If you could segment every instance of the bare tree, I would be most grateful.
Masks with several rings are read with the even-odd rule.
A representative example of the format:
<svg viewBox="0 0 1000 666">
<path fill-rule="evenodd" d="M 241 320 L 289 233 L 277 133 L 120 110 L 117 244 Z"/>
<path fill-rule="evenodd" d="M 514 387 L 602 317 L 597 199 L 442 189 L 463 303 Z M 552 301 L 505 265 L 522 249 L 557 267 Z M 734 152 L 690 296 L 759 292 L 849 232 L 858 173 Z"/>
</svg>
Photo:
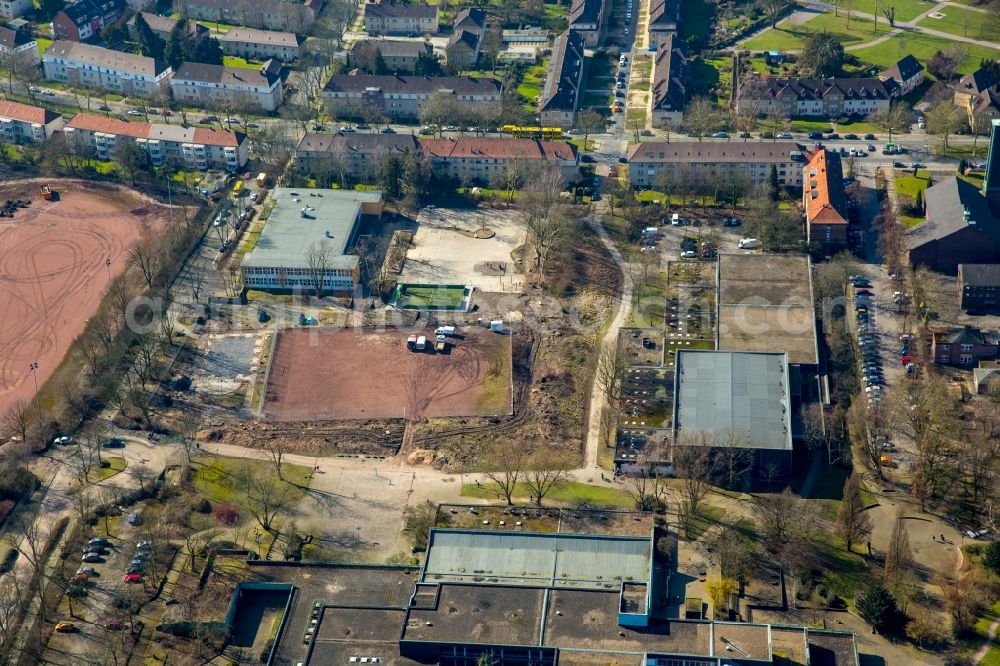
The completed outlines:
<svg viewBox="0 0 1000 666">
<path fill-rule="evenodd" d="M 710 439 L 703 433 L 683 435 L 683 440 L 674 444 L 672 448 L 672 462 L 674 473 L 683 480 L 679 487 L 680 497 L 678 508 L 681 525 L 686 534 L 690 535 L 694 528 L 701 505 L 711 489 L 709 480 L 713 472 L 713 456 L 710 447 Z"/>
<path fill-rule="evenodd" d="M 3 422 L 3 426 L 4 430 L 18 437 L 22 446 L 27 445 L 31 419 L 28 403 L 20 399 L 15 399 L 10 405 L 4 415 Z"/>
<path fill-rule="evenodd" d="M 612 346 L 605 348 L 598 357 L 595 379 L 600 387 L 606 400 L 611 404 L 615 404 L 620 399 L 627 366 L 626 358 L 615 341 Z"/>
<path fill-rule="evenodd" d="M 273 464 L 278 478 L 283 480 L 282 469 L 282 460 L 284 455 L 289 449 L 289 445 L 286 440 L 279 438 L 270 438 L 265 444 L 266 449 Z"/>
<path fill-rule="evenodd" d="M 565 237 L 571 228 L 570 219 L 566 213 L 561 194 L 564 186 L 562 174 L 556 169 L 546 169 L 526 183 L 521 196 L 519 222 L 526 232 L 527 240 L 533 250 L 536 266 L 539 272 L 540 280 L 544 282 L 546 260 L 557 246 Z"/>
<path fill-rule="evenodd" d="M 484 472 L 485 477 L 497 484 L 508 505 L 513 505 L 512 498 L 519 480 L 523 478 L 527 460 L 527 453 L 522 442 L 514 443 L 496 443 L 486 453 L 484 463 L 492 469 Z"/>
<path fill-rule="evenodd" d="M 853 544 L 861 541 L 870 535 L 873 527 L 873 522 L 870 515 L 866 512 L 861 493 L 861 475 L 856 471 L 849 476 L 844 485 L 842 502 L 838 512 L 835 528 L 838 534 L 844 539 L 847 550 L 851 551 Z"/>
<path fill-rule="evenodd" d="M 330 271 L 333 255 L 331 247 L 325 240 L 310 243 L 305 252 L 305 259 L 316 298 L 322 298 L 324 291 L 326 278 Z"/>
<path fill-rule="evenodd" d="M 891 589 L 899 584 L 906 573 L 912 570 L 914 559 L 913 553 L 905 523 L 905 516 L 901 508 L 897 512 L 885 559 L 884 569 L 887 585 Z"/>
<path fill-rule="evenodd" d="M 262 475 L 256 474 L 254 468 L 246 464 L 238 473 L 237 478 L 242 490 L 247 493 L 247 508 L 263 530 L 274 533 L 272 528 L 274 521 L 280 513 L 286 510 L 295 497 L 295 488 L 286 482 L 269 475 Z"/>
<path fill-rule="evenodd" d="M 669 486 L 665 477 L 657 473 L 653 473 L 622 477 L 622 491 L 635 502 L 636 508 L 641 511 L 655 511 L 662 510 L 666 505 Z"/>
<path fill-rule="evenodd" d="M 549 449 L 543 449 L 532 457 L 527 466 L 527 470 L 524 475 L 524 482 L 532 494 L 536 505 L 540 507 L 545 496 L 558 484 L 568 479 L 568 467 L 565 457 L 555 453 Z"/>
<path fill-rule="evenodd" d="M 141 273 L 148 288 L 152 287 L 154 278 L 159 270 L 162 250 L 157 242 L 149 233 L 145 233 L 132 247 L 129 251 L 129 260 Z"/>
</svg>

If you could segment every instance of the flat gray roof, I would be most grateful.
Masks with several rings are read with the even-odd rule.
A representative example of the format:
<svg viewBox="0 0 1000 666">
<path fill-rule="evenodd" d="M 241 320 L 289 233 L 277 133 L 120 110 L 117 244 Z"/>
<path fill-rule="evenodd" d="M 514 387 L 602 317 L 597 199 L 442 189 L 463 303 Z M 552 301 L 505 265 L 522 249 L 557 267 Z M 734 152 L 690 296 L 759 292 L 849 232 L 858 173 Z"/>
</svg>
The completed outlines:
<svg viewBox="0 0 1000 666">
<path fill-rule="evenodd" d="M 295 188 L 275 188 L 272 193 L 273 207 L 255 246 L 243 259 L 242 266 L 268 267 L 308 268 L 306 252 L 315 243 L 327 243 L 332 255 L 329 267 L 335 269 L 345 268 L 352 269 L 358 264 L 358 257 L 344 254 L 353 237 L 363 203 L 375 203 L 382 199 L 382 191 L 362 191 Z"/>
<path fill-rule="evenodd" d="M 562 586 L 587 589 L 619 589 L 622 579 L 646 583 L 649 578 L 650 556 L 650 537 L 629 537 L 527 532 L 495 532 L 475 530 L 435 529 L 431 532 L 422 580 L 428 582 L 469 582 L 513 585 Z"/>
<path fill-rule="evenodd" d="M 785 353 L 678 350 L 675 369 L 674 427 L 675 437 L 703 433 L 711 435 L 704 440 L 706 444 L 733 436 L 738 441 L 750 443 L 747 448 L 782 450 L 792 450 L 788 357 Z M 695 443 L 700 441 L 693 436 L 684 441 Z"/>
</svg>

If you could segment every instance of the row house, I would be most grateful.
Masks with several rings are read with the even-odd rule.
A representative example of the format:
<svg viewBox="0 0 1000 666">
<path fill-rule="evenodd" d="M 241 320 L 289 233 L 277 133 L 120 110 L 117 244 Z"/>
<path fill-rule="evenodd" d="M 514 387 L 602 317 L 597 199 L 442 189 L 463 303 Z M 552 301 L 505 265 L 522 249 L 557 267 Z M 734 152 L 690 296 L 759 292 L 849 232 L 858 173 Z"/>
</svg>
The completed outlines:
<svg viewBox="0 0 1000 666">
<path fill-rule="evenodd" d="M 0 26 L 0 53 L 5 59 L 9 56 L 14 55 L 21 66 L 34 67 L 40 62 L 40 57 L 37 43 L 28 30 L 15 30 L 5 26 Z"/>
<path fill-rule="evenodd" d="M 970 368 L 977 366 L 982 361 L 993 361 L 997 359 L 1000 348 L 1000 334 L 989 332 L 985 332 L 970 326 L 944 331 L 939 331 L 934 333 L 931 340 L 931 353 L 934 360 L 937 364 L 958 366 Z"/>
<path fill-rule="evenodd" d="M 682 121 L 684 108 L 687 100 L 687 85 L 688 63 L 682 48 L 674 46 L 674 37 L 671 35 L 661 42 L 655 55 L 652 88 L 652 123 L 654 127 L 678 127 Z"/>
<path fill-rule="evenodd" d="M 574 31 L 568 30 L 555 40 L 545 83 L 539 98 L 539 106 L 540 120 L 543 126 L 567 128 L 572 127 L 584 95 L 583 87 L 584 81 L 585 58 L 583 37 Z"/>
<path fill-rule="evenodd" d="M 454 72 L 473 69 L 478 61 L 482 41 L 486 28 L 486 16 L 482 9 L 461 9 L 456 16 L 453 32 L 446 45 L 445 50 L 449 69 Z"/>
<path fill-rule="evenodd" d="M 437 5 L 419 4 L 403 4 L 384 2 L 376 2 L 364 4 L 365 31 L 370 35 L 393 34 L 415 35 L 422 34 L 436 34 L 439 29 L 439 13 Z"/>
<path fill-rule="evenodd" d="M 387 117 L 396 122 L 417 121 L 424 103 L 437 93 L 449 94 L 457 104 L 472 110 L 484 105 L 499 111 L 501 96 L 501 85 L 496 79 L 464 77 L 422 77 L 416 76 L 355 74 L 355 75 L 333 75 L 326 85 L 322 95 L 335 114 L 346 116 L 364 116 L 364 109 L 372 107 L 381 109 Z"/>
<path fill-rule="evenodd" d="M 842 246 L 847 243 L 849 221 L 841 161 L 838 152 L 822 150 L 817 150 L 804 168 L 803 187 L 803 209 L 805 213 L 807 240 L 812 243 L 818 243 L 827 248 Z"/>
<path fill-rule="evenodd" d="M 581 35 L 587 47 L 597 47 L 606 36 L 611 4 L 611 0 L 573 0 L 570 9 L 568 18 L 569 24 L 569 29 Z"/>
<path fill-rule="evenodd" d="M 179 19 L 171 18 L 148 12 L 142 12 L 129 19 L 127 27 L 132 38 L 136 39 L 135 26 L 136 18 L 141 15 L 153 33 L 165 42 L 169 40 L 171 34 Z M 209 29 L 193 21 L 187 21 L 187 31 L 197 42 L 209 35 Z"/>
<path fill-rule="evenodd" d="M 680 0 L 650 0 L 648 27 L 648 44 L 659 46 L 669 37 L 676 35 L 680 18 Z"/>
<path fill-rule="evenodd" d="M 217 37 L 224 54 L 250 60 L 262 61 L 272 59 L 284 62 L 291 62 L 296 60 L 304 54 L 304 39 L 296 33 L 264 30 L 252 28 L 232 28 L 226 33 Z"/>
<path fill-rule="evenodd" d="M 403 41 L 379 39 L 369 39 L 355 42 L 351 49 L 349 56 L 350 67 L 357 67 L 359 62 L 370 62 L 376 50 L 380 55 L 387 71 L 397 73 L 412 73 L 421 55 L 433 53 L 433 48 L 429 43 L 417 41 Z"/>
<path fill-rule="evenodd" d="M 924 80 L 924 68 L 914 56 L 908 54 L 881 73 L 879 78 L 886 83 L 890 83 L 890 88 L 894 93 L 894 97 L 906 95 L 921 85 Z"/>
<path fill-rule="evenodd" d="M 679 184 L 686 178 L 708 183 L 727 182 L 735 184 L 756 185 L 767 181 L 772 165 L 777 170 L 779 185 L 787 187 L 801 187 L 805 155 L 802 146 L 791 141 L 760 142 L 645 142 L 631 146 L 627 155 L 630 183 L 645 188 L 657 187 L 665 180 Z"/>
<path fill-rule="evenodd" d="M 321 2 L 310 0 L 302 3 L 296 2 L 283 2 L 279 0 L 177 0 L 175 7 L 180 15 L 195 20 L 200 20 L 261 29 L 307 34 L 311 31 L 321 7 Z"/>
<path fill-rule="evenodd" d="M 63 126 L 63 118 L 60 114 L 38 107 L 5 100 L 0 102 L 0 141 L 13 144 L 38 144 L 42 143 Z"/>
<path fill-rule="evenodd" d="M 1000 118 L 1000 82 L 995 81 L 991 75 L 981 67 L 975 71 L 960 78 L 952 87 L 954 104 L 966 111 L 968 121 L 970 126 L 976 133 L 983 134 L 990 131 L 992 119 Z"/>
<path fill-rule="evenodd" d="M 114 118 L 81 113 L 76 115 L 63 129 L 68 140 L 81 141 L 90 146 L 100 160 L 113 159 L 113 150 L 120 140 L 133 140 L 148 152 L 151 163 L 158 166 L 169 163 L 193 170 L 222 169 L 232 172 L 244 167 L 248 159 L 249 148 L 245 135 L 241 133 L 197 127 L 124 121 Z"/>
<path fill-rule="evenodd" d="M 257 69 L 187 62 L 182 64 L 172 78 L 170 84 L 174 99 L 181 103 L 205 106 L 249 106 L 265 111 L 275 111 L 282 103 L 282 83 L 280 73 L 280 64 L 275 60 L 269 60 Z"/>
<path fill-rule="evenodd" d="M 406 135 L 339 134 L 307 134 L 299 143 L 295 152 L 297 170 L 304 175 L 324 174 L 335 177 L 340 170 L 357 182 L 375 178 L 383 159 L 388 155 L 402 155 L 412 151 L 427 160 L 435 176 L 455 179 L 464 182 L 488 185 L 496 182 L 511 162 L 516 161 L 555 168 L 561 173 L 566 183 L 576 182 L 579 172 L 579 157 L 576 147 L 566 142 L 531 139 L 463 137 L 456 139 L 427 139 Z"/>
<path fill-rule="evenodd" d="M 80 0 L 74 3 L 66 5 L 64 9 L 58 12 L 52 19 L 52 30 L 57 40 L 81 41 L 91 39 L 99 36 L 102 29 L 118 20 L 124 13 L 127 7 L 125 0 Z"/>
<path fill-rule="evenodd" d="M 809 117 L 836 118 L 846 116 L 865 116 L 887 111 L 893 98 L 894 82 L 887 83 L 875 78 L 839 78 L 822 80 L 809 78 L 764 78 L 754 75 L 741 82 L 736 99 L 737 110 L 742 115 L 778 115 L 788 117 Z"/>
<path fill-rule="evenodd" d="M 53 43 L 41 57 L 45 79 L 75 86 L 79 85 L 127 96 L 153 97 L 168 94 L 171 69 L 167 64 L 150 57 L 125 53 L 78 42 L 60 40 Z"/>
</svg>

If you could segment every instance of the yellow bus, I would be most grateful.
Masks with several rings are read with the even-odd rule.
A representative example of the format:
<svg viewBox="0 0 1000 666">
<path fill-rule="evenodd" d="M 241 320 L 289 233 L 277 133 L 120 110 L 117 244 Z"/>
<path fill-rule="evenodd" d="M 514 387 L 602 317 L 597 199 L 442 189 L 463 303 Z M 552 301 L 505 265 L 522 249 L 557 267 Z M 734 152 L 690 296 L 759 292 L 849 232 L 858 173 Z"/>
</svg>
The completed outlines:
<svg viewBox="0 0 1000 666">
<path fill-rule="evenodd" d="M 240 180 L 236 182 L 233 188 L 233 196 L 238 197 L 240 196 L 244 186 L 244 180 Z"/>
<path fill-rule="evenodd" d="M 539 138 L 540 134 L 542 139 L 550 140 L 562 138 L 563 132 L 561 128 L 557 127 L 520 126 L 512 125 L 505 125 L 500 128 L 501 134 L 509 134 L 514 137 L 519 138 Z"/>
</svg>

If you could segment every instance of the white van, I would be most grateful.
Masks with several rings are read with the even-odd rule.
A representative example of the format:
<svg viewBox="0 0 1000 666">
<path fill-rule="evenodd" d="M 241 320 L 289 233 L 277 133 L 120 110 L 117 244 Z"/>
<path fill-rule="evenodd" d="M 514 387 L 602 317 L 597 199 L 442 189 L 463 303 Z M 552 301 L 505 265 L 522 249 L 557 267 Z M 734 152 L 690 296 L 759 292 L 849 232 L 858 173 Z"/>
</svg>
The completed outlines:
<svg viewBox="0 0 1000 666">
<path fill-rule="evenodd" d="M 436 328 L 435 333 L 436 336 L 454 336 L 457 329 L 453 326 L 444 326 Z"/>
<path fill-rule="evenodd" d="M 758 247 L 759 243 L 758 239 L 752 238 L 744 238 L 739 241 L 738 246 L 741 249 L 753 249 Z"/>
<path fill-rule="evenodd" d="M 678 213 L 673 213 L 671 219 L 671 225 L 674 226 L 679 226 L 682 224 L 681 219 Z"/>
</svg>

